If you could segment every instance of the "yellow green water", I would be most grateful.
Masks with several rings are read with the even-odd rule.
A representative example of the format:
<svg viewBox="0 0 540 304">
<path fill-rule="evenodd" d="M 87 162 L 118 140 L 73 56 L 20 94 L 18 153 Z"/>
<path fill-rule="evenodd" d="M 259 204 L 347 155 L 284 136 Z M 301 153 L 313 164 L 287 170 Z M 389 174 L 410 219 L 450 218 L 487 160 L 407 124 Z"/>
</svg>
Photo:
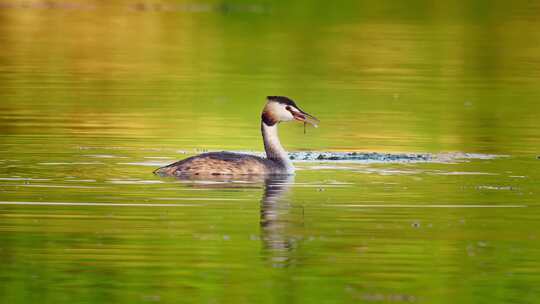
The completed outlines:
<svg viewBox="0 0 540 304">
<path fill-rule="evenodd" d="M 0 303 L 396 303 L 538 303 L 540 279 L 540 31 L 540 5 L 533 1 L 412 1 L 402 2 L 323 1 L 219 2 L 116 1 L 112 4 L 99 1 L 0 1 Z M 439 162 L 297 162 L 297 175 L 292 179 L 190 181 L 156 177 L 150 172 L 157 167 L 206 150 L 263 151 L 259 127 L 260 112 L 266 95 L 286 95 L 321 120 L 320 128 L 303 131 L 302 124 L 284 124 L 279 128 L 284 146 L 290 151 L 378 152 L 383 153 L 479 153 L 476 157 Z"/>
</svg>

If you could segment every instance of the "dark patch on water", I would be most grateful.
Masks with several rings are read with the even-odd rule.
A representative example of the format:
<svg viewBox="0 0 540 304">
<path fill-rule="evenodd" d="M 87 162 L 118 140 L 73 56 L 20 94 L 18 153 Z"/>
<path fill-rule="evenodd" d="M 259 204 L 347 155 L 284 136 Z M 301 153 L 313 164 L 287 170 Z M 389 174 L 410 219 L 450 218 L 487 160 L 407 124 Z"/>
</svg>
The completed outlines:
<svg viewBox="0 0 540 304">
<path fill-rule="evenodd" d="M 372 162 L 424 162 L 433 161 L 433 156 L 430 154 L 400 154 L 382 153 L 372 152 L 368 153 L 354 152 L 293 152 L 288 154 L 291 160 L 308 161 L 349 161 Z"/>
<path fill-rule="evenodd" d="M 486 160 L 504 157 L 503 155 L 498 155 L 471 153 L 454 152 L 448 153 L 431 154 L 429 153 L 390 153 L 368 152 L 315 152 L 289 152 L 289 158 L 294 161 L 333 162 L 331 161 L 370 163 L 406 163 L 429 162 L 447 163 L 450 162 L 458 162 L 475 159 L 481 159 Z"/>
</svg>

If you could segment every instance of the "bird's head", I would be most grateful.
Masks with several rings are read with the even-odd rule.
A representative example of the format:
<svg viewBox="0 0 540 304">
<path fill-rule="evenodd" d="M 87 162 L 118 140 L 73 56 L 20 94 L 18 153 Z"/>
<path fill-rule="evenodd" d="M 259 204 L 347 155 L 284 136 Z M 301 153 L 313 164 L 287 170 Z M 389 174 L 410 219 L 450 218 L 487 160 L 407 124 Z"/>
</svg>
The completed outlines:
<svg viewBox="0 0 540 304">
<path fill-rule="evenodd" d="M 269 126 L 275 125 L 277 123 L 281 122 L 285 122 L 295 120 L 303 122 L 308 123 L 316 127 L 318 126 L 319 120 L 313 116 L 305 112 L 298 107 L 294 101 L 286 97 L 282 96 L 267 96 L 267 102 L 262 113 L 262 119 L 265 124 Z"/>
</svg>

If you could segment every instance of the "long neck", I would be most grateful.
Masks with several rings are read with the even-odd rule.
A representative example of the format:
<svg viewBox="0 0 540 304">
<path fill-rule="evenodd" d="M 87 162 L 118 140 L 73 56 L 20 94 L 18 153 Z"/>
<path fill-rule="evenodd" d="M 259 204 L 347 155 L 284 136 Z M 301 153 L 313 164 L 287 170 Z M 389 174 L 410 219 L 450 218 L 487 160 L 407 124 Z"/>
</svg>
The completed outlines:
<svg viewBox="0 0 540 304">
<path fill-rule="evenodd" d="M 264 121 L 261 124 L 261 128 L 266 154 L 268 159 L 275 161 L 281 164 L 286 167 L 288 173 L 294 173 L 294 167 L 292 163 L 288 157 L 287 153 L 281 144 L 278 136 L 278 132 L 277 123 L 276 123 L 269 127 Z"/>
</svg>

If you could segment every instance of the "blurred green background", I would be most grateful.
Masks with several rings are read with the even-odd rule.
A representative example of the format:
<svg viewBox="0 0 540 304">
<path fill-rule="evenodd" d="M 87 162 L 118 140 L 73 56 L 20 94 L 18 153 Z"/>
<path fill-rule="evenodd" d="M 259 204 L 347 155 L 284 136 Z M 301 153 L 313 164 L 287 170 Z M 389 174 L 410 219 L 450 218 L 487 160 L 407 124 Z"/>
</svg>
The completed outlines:
<svg viewBox="0 0 540 304">
<path fill-rule="evenodd" d="M 537 303 L 540 280 L 539 211 L 540 119 L 540 3 L 535 1 L 37 1 L 0 1 L 0 303 L 138 303 L 142 302 L 191 303 L 384 303 L 407 302 L 432 303 Z M 286 95 L 321 120 L 321 127 L 304 132 L 301 123 L 280 126 L 281 139 L 288 151 L 341 151 L 434 153 L 453 152 L 505 155 L 493 159 L 484 155 L 448 163 L 300 163 L 294 180 L 229 182 L 164 180 L 150 174 L 157 167 L 205 150 L 262 151 L 259 116 L 267 95 Z"/>
<path fill-rule="evenodd" d="M 259 149 L 259 113 L 266 95 L 287 95 L 322 119 L 324 127 L 307 141 L 299 132 L 283 135 L 294 138 L 291 149 L 326 149 L 404 151 L 459 151 L 495 153 L 536 153 L 539 147 L 540 35 L 537 30 L 539 5 L 533 1 L 403 1 L 343 1 L 327 3 L 323 1 L 221 2 L 159 2 L 116 1 L 64 2 L 2 2 L 0 34 L 1 93 L 3 113 L 47 113 L 62 134 L 66 128 L 103 128 L 102 133 L 123 133 L 126 137 L 146 139 L 145 144 L 160 145 L 189 141 L 189 147 Z M 2 129 L 10 127 L 8 134 L 27 132 L 32 126 L 27 118 L 12 125 L 9 117 L 3 117 Z M 71 131 L 74 140 L 83 140 L 84 132 Z"/>
</svg>

